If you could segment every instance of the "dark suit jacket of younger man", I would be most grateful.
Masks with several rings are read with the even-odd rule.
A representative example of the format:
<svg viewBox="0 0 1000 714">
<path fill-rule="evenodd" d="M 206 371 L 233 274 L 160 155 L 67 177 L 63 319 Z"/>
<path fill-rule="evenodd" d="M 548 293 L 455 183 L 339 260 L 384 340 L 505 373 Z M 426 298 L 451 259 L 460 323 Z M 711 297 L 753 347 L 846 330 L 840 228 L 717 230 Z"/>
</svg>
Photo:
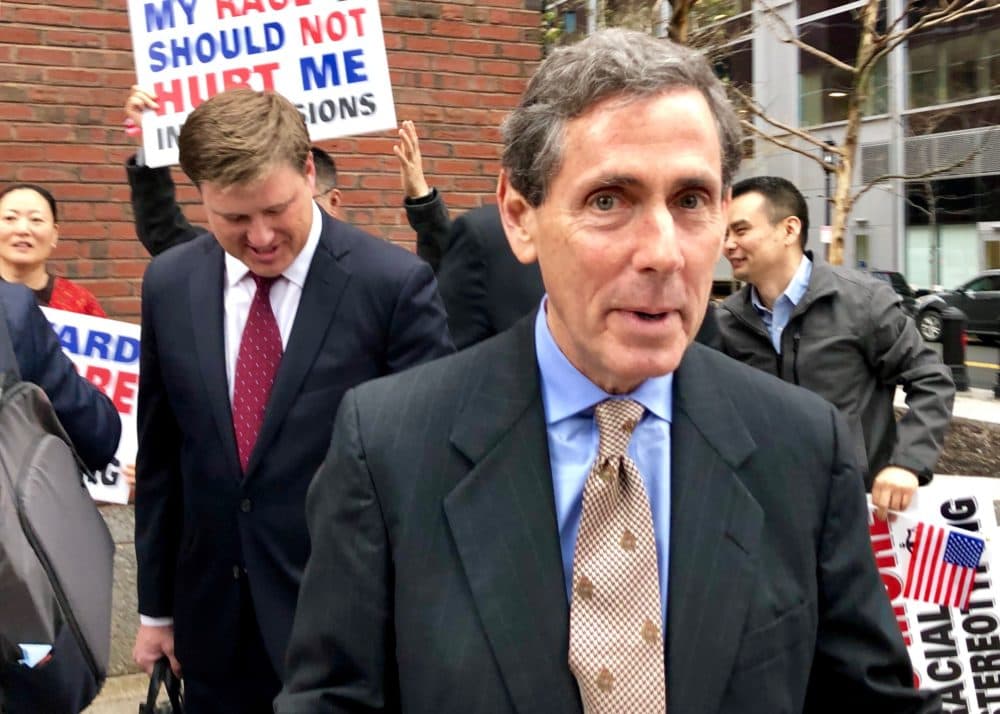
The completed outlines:
<svg viewBox="0 0 1000 714">
<path fill-rule="evenodd" d="M 186 675 L 210 680 L 228 676 L 237 637 L 241 577 L 247 578 L 263 643 L 280 678 L 300 579 L 310 548 L 303 514 L 306 489 L 324 456 L 340 399 L 347 389 L 368 380 L 453 352 L 432 271 L 411 253 L 323 214 L 322 232 L 246 475 L 241 474 L 233 428 L 224 352 L 224 252 L 211 235 L 203 235 L 153 259 L 146 273 L 143 289 L 141 369 L 138 413 L 139 443 L 136 512 L 139 612 L 151 617 L 174 617 L 175 649 Z"/>
<path fill-rule="evenodd" d="M 277 713 L 347 712 L 577 714 L 582 711 L 577 686 L 567 664 L 569 617 L 531 317 L 514 329 L 447 359 L 353 389 L 343 399 L 329 453 L 310 489 L 306 512 L 314 551 L 306 568 L 289 653 L 285 689 L 276 701 Z M 914 692 L 908 656 L 873 560 L 860 470 L 844 422 L 831 404 L 695 343 L 674 375 L 672 424 L 670 561 L 666 664 L 669 714 L 792 714 L 829 712 L 939 712 L 930 694 Z"/>
<path fill-rule="evenodd" d="M 101 469 L 111 461 L 117 448 L 121 430 L 121 420 L 111 400 L 95 386 L 78 374 L 72 362 L 64 353 L 50 324 L 38 306 L 33 293 L 26 286 L 7 283 L 0 279 L 0 297 L 21 379 L 41 387 L 48 397 L 62 425 L 84 463 L 91 469 Z M 0 351 L 0 371 L 9 368 Z"/>
</svg>

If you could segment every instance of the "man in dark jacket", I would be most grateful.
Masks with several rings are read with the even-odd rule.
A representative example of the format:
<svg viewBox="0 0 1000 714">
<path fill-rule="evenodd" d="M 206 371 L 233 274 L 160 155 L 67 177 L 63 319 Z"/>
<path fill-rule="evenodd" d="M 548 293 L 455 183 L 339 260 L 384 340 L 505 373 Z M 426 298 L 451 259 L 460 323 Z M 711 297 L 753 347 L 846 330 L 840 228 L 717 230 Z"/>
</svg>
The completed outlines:
<svg viewBox="0 0 1000 714">
<path fill-rule="evenodd" d="M 860 272 L 814 261 L 811 252 L 805 250 L 809 216 L 802 194 L 787 180 L 776 177 L 756 177 L 734 184 L 725 249 L 735 277 L 746 282 L 742 290 L 726 299 L 718 313 L 722 349 L 730 356 L 818 393 L 843 411 L 869 468 L 866 482 L 882 518 L 888 510 L 905 510 L 918 486 L 930 482 L 950 418 L 955 389 L 952 379 L 936 353 L 926 345 L 901 307 L 900 298 L 889 286 Z M 897 423 L 892 409 L 896 385 L 903 385 L 909 410 Z"/>
<path fill-rule="evenodd" d="M 393 148 L 399 160 L 404 193 L 404 205 L 409 223 L 417 234 L 417 254 L 430 264 L 437 275 L 441 296 L 448 314 L 449 330 L 457 349 L 468 347 L 507 329 L 538 306 L 544 291 L 541 274 L 537 264 L 522 265 L 514 256 L 509 246 L 495 204 L 487 204 L 464 213 L 452 222 L 440 191 L 429 187 L 424 177 L 418 139 L 413 122 L 404 121 L 399 132 L 400 142 Z"/>
</svg>

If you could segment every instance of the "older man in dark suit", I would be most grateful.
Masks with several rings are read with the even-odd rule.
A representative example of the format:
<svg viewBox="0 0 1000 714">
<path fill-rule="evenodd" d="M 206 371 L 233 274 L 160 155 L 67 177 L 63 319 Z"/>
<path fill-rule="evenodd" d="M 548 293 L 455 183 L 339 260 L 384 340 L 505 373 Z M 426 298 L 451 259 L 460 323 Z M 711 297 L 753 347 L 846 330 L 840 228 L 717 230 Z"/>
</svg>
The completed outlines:
<svg viewBox="0 0 1000 714">
<path fill-rule="evenodd" d="M 299 582 L 310 547 L 303 514 L 306 489 L 325 453 L 339 400 L 349 387 L 453 351 L 431 269 L 413 255 L 324 214 L 315 203 L 315 170 L 305 123 L 292 104 L 278 95 L 242 89 L 220 94 L 199 106 L 186 120 L 179 141 L 181 166 L 201 192 L 211 231 L 155 258 L 144 276 L 136 506 L 139 606 L 142 620 L 135 647 L 135 659 L 148 670 L 163 653 L 183 672 L 188 712 L 266 712 L 279 688 Z"/>
<path fill-rule="evenodd" d="M 305 572 L 278 712 L 592 713 L 761 714 L 838 711 L 937 712 L 933 696 L 914 691 L 907 654 L 873 561 L 859 464 L 841 416 L 825 401 L 692 342 L 703 316 L 724 233 L 732 179 L 740 158 L 740 124 L 708 62 L 689 49 L 634 32 L 603 31 L 550 54 L 504 127 L 505 148 L 498 197 L 507 238 L 519 260 L 539 262 L 547 293 L 538 312 L 506 333 L 444 360 L 354 389 L 343 399 L 329 453 L 310 490 L 307 509 L 313 551 Z"/>
</svg>

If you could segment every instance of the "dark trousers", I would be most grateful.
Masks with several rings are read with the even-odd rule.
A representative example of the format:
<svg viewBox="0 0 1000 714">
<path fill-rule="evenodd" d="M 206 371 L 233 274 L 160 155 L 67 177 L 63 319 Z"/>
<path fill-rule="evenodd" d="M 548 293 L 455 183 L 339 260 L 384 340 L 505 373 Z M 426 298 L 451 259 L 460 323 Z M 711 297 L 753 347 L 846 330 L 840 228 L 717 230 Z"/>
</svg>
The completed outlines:
<svg viewBox="0 0 1000 714">
<path fill-rule="evenodd" d="M 262 640 L 248 583 L 245 576 L 241 579 L 240 640 L 236 649 L 237 654 L 230 675 L 221 679 L 208 679 L 183 675 L 185 710 L 187 714 L 273 714 L 272 702 L 281 689 L 281 683 L 271 664 L 270 658 Z"/>
</svg>

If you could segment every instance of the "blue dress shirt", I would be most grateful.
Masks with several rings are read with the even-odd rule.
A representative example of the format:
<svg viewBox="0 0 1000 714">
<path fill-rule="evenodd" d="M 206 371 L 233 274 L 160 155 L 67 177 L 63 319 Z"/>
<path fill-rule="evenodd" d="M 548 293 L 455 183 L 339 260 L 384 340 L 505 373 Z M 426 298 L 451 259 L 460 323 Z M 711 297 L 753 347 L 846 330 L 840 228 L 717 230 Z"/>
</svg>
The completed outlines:
<svg viewBox="0 0 1000 714">
<path fill-rule="evenodd" d="M 641 473 L 651 506 L 658 562 L 662 619 L 666 635 L 670 520 L 670 421 L 672 413 L 672 374 L 647 380 L 632 393 L 625 395 L 610 395 L 598 387 L 573 366 L 555 343 L 545 320 L 546 298 L 543 298 L 535 323 L 536 355 L 539 367 L 564 574 L 567 597 L 571 599 L 574 552 L 581 517 L 584 486 L 598 452 L 599 434 L 594 417 L 594 405 L 611 398 L 629 398 L 643 405 L 645 412 L 633 435 L 627 451 Z"/>
<path fill-rule="evenodd" d="M 781 354 L 781 335 L 788 323 L 795 308 L 807 291 L 811 275 L 812 263 L 804 254 L 796 271 L 785 290 L 775 302 L 771 310 L 764 306 L 755 287 L 751 285 L 751 303 L 761 318 L 770 335 L 776 353 Z"/>
</svg>

